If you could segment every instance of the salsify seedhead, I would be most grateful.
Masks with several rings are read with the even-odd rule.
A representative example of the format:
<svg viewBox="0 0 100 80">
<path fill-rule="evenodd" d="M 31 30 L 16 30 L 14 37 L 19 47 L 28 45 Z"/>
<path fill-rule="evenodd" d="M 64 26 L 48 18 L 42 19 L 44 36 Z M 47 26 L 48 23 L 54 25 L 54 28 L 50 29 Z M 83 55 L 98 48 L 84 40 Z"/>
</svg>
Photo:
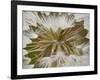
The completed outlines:
<svg viewBox="0 0 100 80">
<path fill-rule="evenodd" d="M 25 48 L 24 49 L 29 53 L 24 56 L 30 58 L 31 60 L 29 64 L 33 64 L 34 66 L 34 68 L 40 68 L 49 67 L 53 67 L 64 66 L 66 63 L 68 59 L 66 59 L 66 56 L 75 55 L 79 56 L 83 55 L 83 52 L 81 47 L 78 47 L 78 46 L 89 42 L 89 40 L 86 36 L 88 32 L 88 30 L 84 28 L 84 20 L 78 21 L 75 20 L 74 14 L 68 14 L 66 13 L 60 14 L 52 12 L 49 13 L 49 15 L 44 14 L 46 13 L 37 12 L 37 15 L 36 13 L 34 14 L 38 17 L 38 21 L 36 26 L 32 25 L 29 25 L 29 26 L 32 31 L 38 35 L 38 37 L 36 38 L 30 38 L 31 42 L 32 43 L 27 44 Z M 57 20 L 59 22 L 59 20 L 63 20 L 59 23 L 64 22 L 63 23 L 62 25 L 58 23 L 57 24 Z M 54 30 L 53 27 L 56 27 Z"/>
</svg>

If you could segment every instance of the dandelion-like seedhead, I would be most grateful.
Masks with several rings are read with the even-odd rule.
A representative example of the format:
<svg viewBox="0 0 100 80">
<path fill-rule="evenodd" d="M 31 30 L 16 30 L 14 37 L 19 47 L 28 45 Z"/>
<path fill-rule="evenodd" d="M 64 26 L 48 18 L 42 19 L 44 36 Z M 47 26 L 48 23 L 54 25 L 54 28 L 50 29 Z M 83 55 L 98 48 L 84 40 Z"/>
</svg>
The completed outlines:
<svg viewBox="0 0 100 80">
<path fill-rule="evenodd" d="M 29 58 L 32 60 L 28 63 L 34 65 L 34 68 L 39 68 L 54 67 L 58 67 L 67 65 L 68 66 L 73 64 L 73 62 L 70 63 L 72 64 L 69 64 L 70 60 L 68 57 L 73 56 L 71 55 L 78 56 L 82 56 L 83 54 L 83 52 L 82 47 L 77 47 L 81 45 L 82 46 L 88 43 L 89 43 L 89 39 L 86 37 L 88 33 L 88 30 L 84 28 L 84 20 L 78 21 L 75 19 L 75 15 L 71 13 L 72 14 L 66 13 L 62 13 L 50 12 L 47 14 L 48 13 L 38 12 L 33 12 L 34 16 L 35 14 L 36 21 L 37 19 L 36 25 L 32 24 L 29 25 L 29 32 L 27 33 L 31 33 L 30 32 L 35 34 L 38 35 L 34 38 L 31 36 L 30 38 L 31 42 L 25 45 L 27 46 L 23 49 L 26 50 L 28 53 L 24 56 Z M 77 62 L 77 58 L 75 59 L 73 60 Z"/>
</svg>

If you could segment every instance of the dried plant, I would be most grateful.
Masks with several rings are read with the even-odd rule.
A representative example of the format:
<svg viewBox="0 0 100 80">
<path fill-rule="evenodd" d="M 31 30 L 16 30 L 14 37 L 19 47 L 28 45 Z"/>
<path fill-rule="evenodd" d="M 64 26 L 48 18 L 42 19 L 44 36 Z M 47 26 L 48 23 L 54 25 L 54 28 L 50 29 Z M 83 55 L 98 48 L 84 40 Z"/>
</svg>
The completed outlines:
<svg viewBox="0 0 100 80">
<path fill-rule="evenodd" d="M 83 19 L 82 21 L 76 21 L 72 19 L 74 19 L 74 15 L 72 14 L 70 15 L 66 14 L 62 14 L 65 15 L 66 21 L 67 19 L 66 23 L 68 23 L 72 21 L 71 26 L 72 27 L 68 27 L 66 26 L 68 25 L 64 25 L 67 27 L 64 28 L 62 28 L 62 26 L 59 27 L 55 30 L 50 27 L 45 27 L 47 26 L 43 25 L 43 22 L 37 22 L 37 26 L 31 25 L 30 27 L 29 25 L 30 29 L 31 30 L 37 34 L 39 36 L 36 38 L 32 38 L 29 40 L 33 41 L 25 46 L 27 47 L 23 48 L 29 53 L 24 56 L 30 58 L 31 60 L 29 64 L 33 64 L 34 66 L 34 68 L 51 67 L 55 67 L 59 66 L 59 62 L 60 64 L 64 64 L 65 62 L 66 61 L 62 58 L 58 60 L 55 60 L 50 62 L 49 57 L 56 56 L 61 50 L 64 54 L 62 55 L 67 56 L 72 55 L 76 55 L 81 56 L 83 53 L 82 49 L 78 47 L 76 47 L 85 43 L 89 42 L 89 39 L 85 37 L 87 36 L 88 30 L 84 28 L 84 23 Z M 40 17 L 38 18 L 48 24 L 47 22 L 49 17 L 53 17 L 54 20 L 60 16 L 56 13 L 54 14 L 52 11 L 47 17 L 46 15 L 39 12 L 38 12 L 37 16 Z M 44 59 L 49 61 L 47 62 L 49 63 L 42 62 Z M 57 24 L 56 22 L 55 24 Z M 54 25 L 53 27 L 55 27 Z"/>
</svg>

